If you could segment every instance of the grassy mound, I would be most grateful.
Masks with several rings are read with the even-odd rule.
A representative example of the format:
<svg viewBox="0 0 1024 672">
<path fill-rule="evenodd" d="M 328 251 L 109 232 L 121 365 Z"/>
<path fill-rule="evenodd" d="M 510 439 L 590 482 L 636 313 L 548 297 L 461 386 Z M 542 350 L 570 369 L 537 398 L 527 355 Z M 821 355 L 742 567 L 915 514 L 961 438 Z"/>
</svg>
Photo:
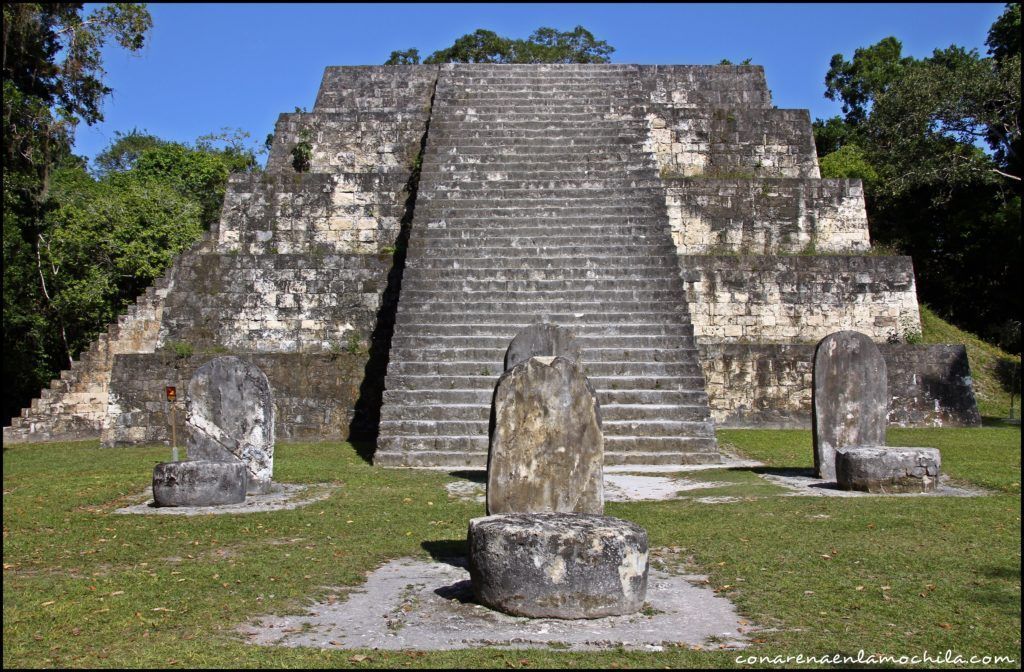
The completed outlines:
<svg viewBox="0 0 1024 672">
<path fill-rule="evenodd" d="M 923 342 L 931 344 L 960 343 L 965 344 L 972 374 L 974 391 L 981 414 L 989 418 L 1008 418 L 1010 409 L 1010 396 L 1007 373 L 1012 366 L 1020 366 L 1021 358 L 1010 354 L 943 320 L 926 306 L 921 305 L 920 309 L 923 333 Z M 1014 418 L 1020 418 L 1020 397 L 1015 397 L 1014 402 Z"/>
</svg>

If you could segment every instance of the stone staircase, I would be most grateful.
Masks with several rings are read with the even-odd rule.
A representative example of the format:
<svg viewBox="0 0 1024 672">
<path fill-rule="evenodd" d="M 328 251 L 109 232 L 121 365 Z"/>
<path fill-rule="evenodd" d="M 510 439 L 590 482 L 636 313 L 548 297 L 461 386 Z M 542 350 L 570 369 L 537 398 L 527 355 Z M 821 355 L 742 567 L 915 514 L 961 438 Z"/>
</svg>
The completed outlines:
<svg viewBox="0 0 1024 672">
<path fill-rule="evenodd" d="M 442 66 L 426 149 L 390 355 L 375 463 L 398 466 L 485 466 L 490 402 L 507 346 L 518 331 L 533 322 L 549 322 L 571 328 L 581 343 L 584 371 L 600 395 L 607 464 L 676 464 L 720 461 L 662 191 L 654 157 L 644 151 L 646 94 L 634 66 Z"/>
</svg>

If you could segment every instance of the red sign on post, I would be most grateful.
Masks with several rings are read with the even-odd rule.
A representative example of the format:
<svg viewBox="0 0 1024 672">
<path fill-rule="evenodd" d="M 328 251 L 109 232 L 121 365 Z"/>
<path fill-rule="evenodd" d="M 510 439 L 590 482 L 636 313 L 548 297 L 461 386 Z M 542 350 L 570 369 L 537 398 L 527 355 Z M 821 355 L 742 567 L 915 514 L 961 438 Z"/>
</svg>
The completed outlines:
<svg viewBox="0 0 1024 672">
<path fill-rule="evenodd" d="M 173 386 L 166 386 L 166 395 L 167 401 L 172 402 L 176 401 L 176 388 Z"/>
</svg>

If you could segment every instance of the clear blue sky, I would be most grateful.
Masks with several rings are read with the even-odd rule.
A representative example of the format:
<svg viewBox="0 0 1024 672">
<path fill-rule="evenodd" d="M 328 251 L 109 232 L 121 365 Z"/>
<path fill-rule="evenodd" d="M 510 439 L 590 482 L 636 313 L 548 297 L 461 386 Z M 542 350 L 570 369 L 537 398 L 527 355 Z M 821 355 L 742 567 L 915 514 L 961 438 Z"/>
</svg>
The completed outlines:
<svg viewBox="0 0 1024 672">
<path fill-rule="evenodd" d="M 612 62 L 654 64 L 715 64 L 725 57 L 736 63 L 748 57 L 764 67 L 775 104 L 782 108 L 809 108 L 813 119 L 839 113 L 839 105 L 824 98 L 824 78 L 831 56 L 837 52 L 851 58 L 853 50 L 892 35 L 903 41 L 904 54 L 921 57 L 953 43 L 984 52 L 988 27 L 1003 10 L 1003 4 L 150 4 L 154 25 L 146 47 L 136 56 L 112 46 L 105 51 L 106 82 L 115 92 L 104 104 L 105 122 L 79 128 L 74 152 L 91 158 L 108 145 L 116 132 L 140 128 L 165 139 L 186 141 L 225 127 L 245 129 L 260 146 L 279 114 L 301 106 L 311 109 L 325 66 L 382 64 L 393 50 L 417 47 L 423 57 L 480 27 L 508 37 L 524 38 L 541 25 L 568 31 L 580 24 L 616 48 Z"/>
</svg>

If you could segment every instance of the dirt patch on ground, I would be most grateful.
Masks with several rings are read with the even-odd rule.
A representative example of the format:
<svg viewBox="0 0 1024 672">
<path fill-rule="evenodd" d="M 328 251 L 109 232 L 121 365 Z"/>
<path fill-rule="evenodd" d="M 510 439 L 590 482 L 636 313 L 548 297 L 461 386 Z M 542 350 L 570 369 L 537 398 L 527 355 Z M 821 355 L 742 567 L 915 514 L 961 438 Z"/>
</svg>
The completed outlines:
<svg viewBox="0 0 1024 672">
<path fill-rule="evenodd" d="M 150 487 L 137 497 L 143 502 L 113 510 L 115 514 L 172 515 L 193 516 L 198 515 L 236 514 L 293 509 L 326 499 L 341 486 L 334 484 L 290 484 L 274 483 L 270 493 L 262 494 L 249 494 L 243 503 L 214 506 L 190 507 L 155 507 Z"/>
<path fill-rule="evenodd" d="M 313 604 L 304 616 L 266 616 L 239 628 L 250 643 L 261 645 L 384 649 L 447 650 L 487 646 L 502 648 L 553 648 L 571 650 L 596 650 L 623 647 L 628 649 L 654 651 L 673 646 L 743 648 L 753 627 L 738 615 L 731 601 L 715 593 L 703 576 L 675 573 L 652 562 L 648 577 L 647 606 L 638 614 L 583 620 L 537 619 L 510 616 L 476 604 L 463 558 L 434 562 L 405 558 L 388 562 L 369 575 L 364 585 L 348 592 L 346 598 Z"/>
</svg>

